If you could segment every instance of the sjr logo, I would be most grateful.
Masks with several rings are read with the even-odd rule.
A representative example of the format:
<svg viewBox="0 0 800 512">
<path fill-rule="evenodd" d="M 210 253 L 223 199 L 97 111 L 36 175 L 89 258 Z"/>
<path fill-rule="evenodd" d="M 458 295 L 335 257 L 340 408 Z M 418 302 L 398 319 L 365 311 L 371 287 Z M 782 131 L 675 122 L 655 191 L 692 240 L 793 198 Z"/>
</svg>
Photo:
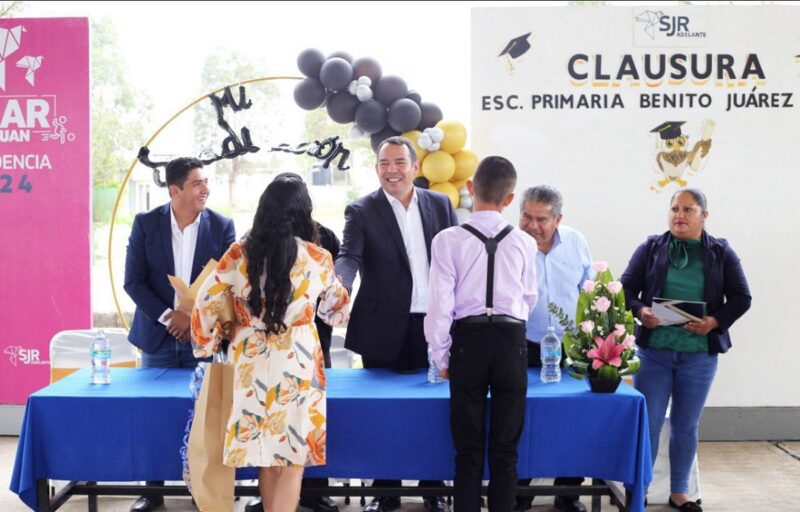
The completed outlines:
<svg viewBox="0 0 800 512">
<path fill-rule="evenodd" d="M 30 365 L 49 364 L 49 361 L 40 361 L 40 351 L 37 349 L 26 349 L 21 346 L 9 346 L 4 349 L 4 354 L 8 355 L 11 363 L 15 366 L 19 363 L 26 365 Z"/>
<path fill-rule="evenodd" d="M 659 30 L 662 32 L 666 32 L 666 36 L 670 37 L 680 32 L 689 32 L 688 24 L 690 19 L 686 16 L 670 16 L 662 15 L 659 20 Z"/>
</svg>

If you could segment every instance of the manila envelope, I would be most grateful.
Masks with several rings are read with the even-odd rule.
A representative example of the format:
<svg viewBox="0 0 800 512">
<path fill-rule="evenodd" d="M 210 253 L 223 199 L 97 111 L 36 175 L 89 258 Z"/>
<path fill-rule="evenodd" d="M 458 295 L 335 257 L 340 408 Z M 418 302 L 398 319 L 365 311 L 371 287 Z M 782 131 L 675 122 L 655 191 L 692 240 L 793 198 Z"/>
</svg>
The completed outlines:
<svg viewBox="0 0 800 512">
<path fill-rule="evenodd" d="M 178 301 L 178 309 L 190 315 L 194 306 L 195 300 L 201 286 L 211 274 L 217 265 L 217 261 L 212 258 L 206 263 L 201 272 L 190 287 L 180 278 L 172 275 L 167 276 L 170 283 L 175 290 Z M 219 321 L 223 331 L 223 337 L 227 337 L 231 334 L 235 319 L 235 312 L 232 294 L 226 293 L 223 307 L 219 315 Z"/>
</svg>

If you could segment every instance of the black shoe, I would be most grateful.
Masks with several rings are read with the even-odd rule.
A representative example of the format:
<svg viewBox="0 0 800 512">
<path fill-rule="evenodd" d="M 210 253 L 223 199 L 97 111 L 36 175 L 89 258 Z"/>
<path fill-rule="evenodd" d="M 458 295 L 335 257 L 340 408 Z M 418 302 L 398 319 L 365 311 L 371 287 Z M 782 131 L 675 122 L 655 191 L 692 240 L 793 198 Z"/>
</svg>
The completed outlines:
<svg viewBox="0 0 800 512">
<path fill-rule="evenodd" d="M 262 501 L 260 497 L 255 497 L 247 501 L 249 502 L 245 505 L 244 512 L 263 512 Z"/>
<path fill-rule="evenodd" d="M 400 497 L 376 497 L 363 509 L 363 512 L 388 512 L 400 508 Z"/>
<path fill-rule="evenodd" d="M 300 497 L 300 506 L 311 509 L 315 512 L 338 512 L 338 506 L 332 498 L 327 496 L 320 496 L 322 497 L 308 498 Z"/>
<path fill-rule="evenodd" d="M 429 498 L 425 498 L 424 501 L 425 508 L 431 512 L 448 512 L 448 507 L 444 498 L 442 497 L 431 497 Z"/>
<path fill-rule="evenodd" d="M 577 497 L 565 497 L 557 496 L 555 499 L 555 507 L 560 510 L 568 512 L 586 512 L 585 506 L 581 503 Z"/>
<path fill-rule="evenodd" d="M 533 497 L 520 496 L 515 498 L 515 505 L 513 510 L 519 512 L 524 512 L 532 508 Z"/>
<path fill-rule="evenodd" d="M 130 508 L 130 512 L 148 512 L 153 510 L 164 505 L 164 498 L 161 496 L 142 496 L 135 501 Z"/>
<path fill-rule="evenodd" d="M 679 510 L 682 512 L 703 512 L 702 507 L 693 501 L 688 501 L 679 506 L 670 497 L 668 501 L 669 508 L 674 508 Z"/>
</svg>

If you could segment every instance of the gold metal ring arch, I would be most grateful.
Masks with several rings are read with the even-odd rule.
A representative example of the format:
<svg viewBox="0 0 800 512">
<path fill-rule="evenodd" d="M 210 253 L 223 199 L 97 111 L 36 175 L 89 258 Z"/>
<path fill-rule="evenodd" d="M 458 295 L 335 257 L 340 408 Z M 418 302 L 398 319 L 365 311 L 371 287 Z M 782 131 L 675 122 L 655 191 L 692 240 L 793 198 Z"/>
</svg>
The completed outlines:
<svg viewBox="0 0 800 512">
<path fill-rule="evenodd" d="M 138 159 L 134 158 L 124 178 L 119 190 L 112 213 L 110 225 L 107 250 L 109 278 L 111 285 L 113 298 L 118 315 L 122 324 L 126 330 L 130 329 L 121 309 L 114 280 L 112 253 L 112 246 L 115 222 L 118 209 L 121 199 L 133 170 L 138 163 Z M 214 90 L 196 99 L 181 109 L 172 116 L 163 124 L 155 132 L 147 141 L 144 145 L 148 147 L 169 124 L 182 114 L 199 103 L 207 99 L 210 94 L 215 94 L 223 91 L 227 86 L 231 88 L 254 83 L 278 80 L 290 80 L 295 81 L 304 79 L 303 77 L 291 76 L 270 76 L 252 79 L 224 86 Z"/>
</svg>

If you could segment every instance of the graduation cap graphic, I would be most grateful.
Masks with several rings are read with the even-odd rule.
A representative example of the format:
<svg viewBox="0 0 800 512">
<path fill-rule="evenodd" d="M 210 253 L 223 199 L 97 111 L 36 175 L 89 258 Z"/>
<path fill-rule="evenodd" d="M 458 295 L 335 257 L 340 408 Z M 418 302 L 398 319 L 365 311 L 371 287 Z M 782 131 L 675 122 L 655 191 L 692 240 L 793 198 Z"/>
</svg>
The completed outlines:
<svg viewBox="0 0 800 512">
<path fill-rule="evenodd" d="M 651 130 L 651 133 L 658 133 L 661 139 L 664 140 L 673 139 L 679 137 L 682 133 L 680 127 L 686 122 L 680 121 L 671 121 L 669 122 L 665 122 Z"/>
<path fill-rule="evenodd" d="M 528 39 L 531 35 L 531 31 L 520 36 L 512 38 L 505 46 L 498 56 L 501 57 L 505 55 L 508 61 L 508 71 L 513 73 L 514 67 L 511 61 L 512 59 L 516 59 L 520 57 L 530 50 L 531 45 Z"/>
<path fill-rule="evenodd" d="M 528 39 L 531 35 L 531 31 L 525 34 L 514 38 L 510 40 L 498 56 L 508 55 L 511 58 L 515 59 L 523 55 L 532 47 Z"/>
</svg>

